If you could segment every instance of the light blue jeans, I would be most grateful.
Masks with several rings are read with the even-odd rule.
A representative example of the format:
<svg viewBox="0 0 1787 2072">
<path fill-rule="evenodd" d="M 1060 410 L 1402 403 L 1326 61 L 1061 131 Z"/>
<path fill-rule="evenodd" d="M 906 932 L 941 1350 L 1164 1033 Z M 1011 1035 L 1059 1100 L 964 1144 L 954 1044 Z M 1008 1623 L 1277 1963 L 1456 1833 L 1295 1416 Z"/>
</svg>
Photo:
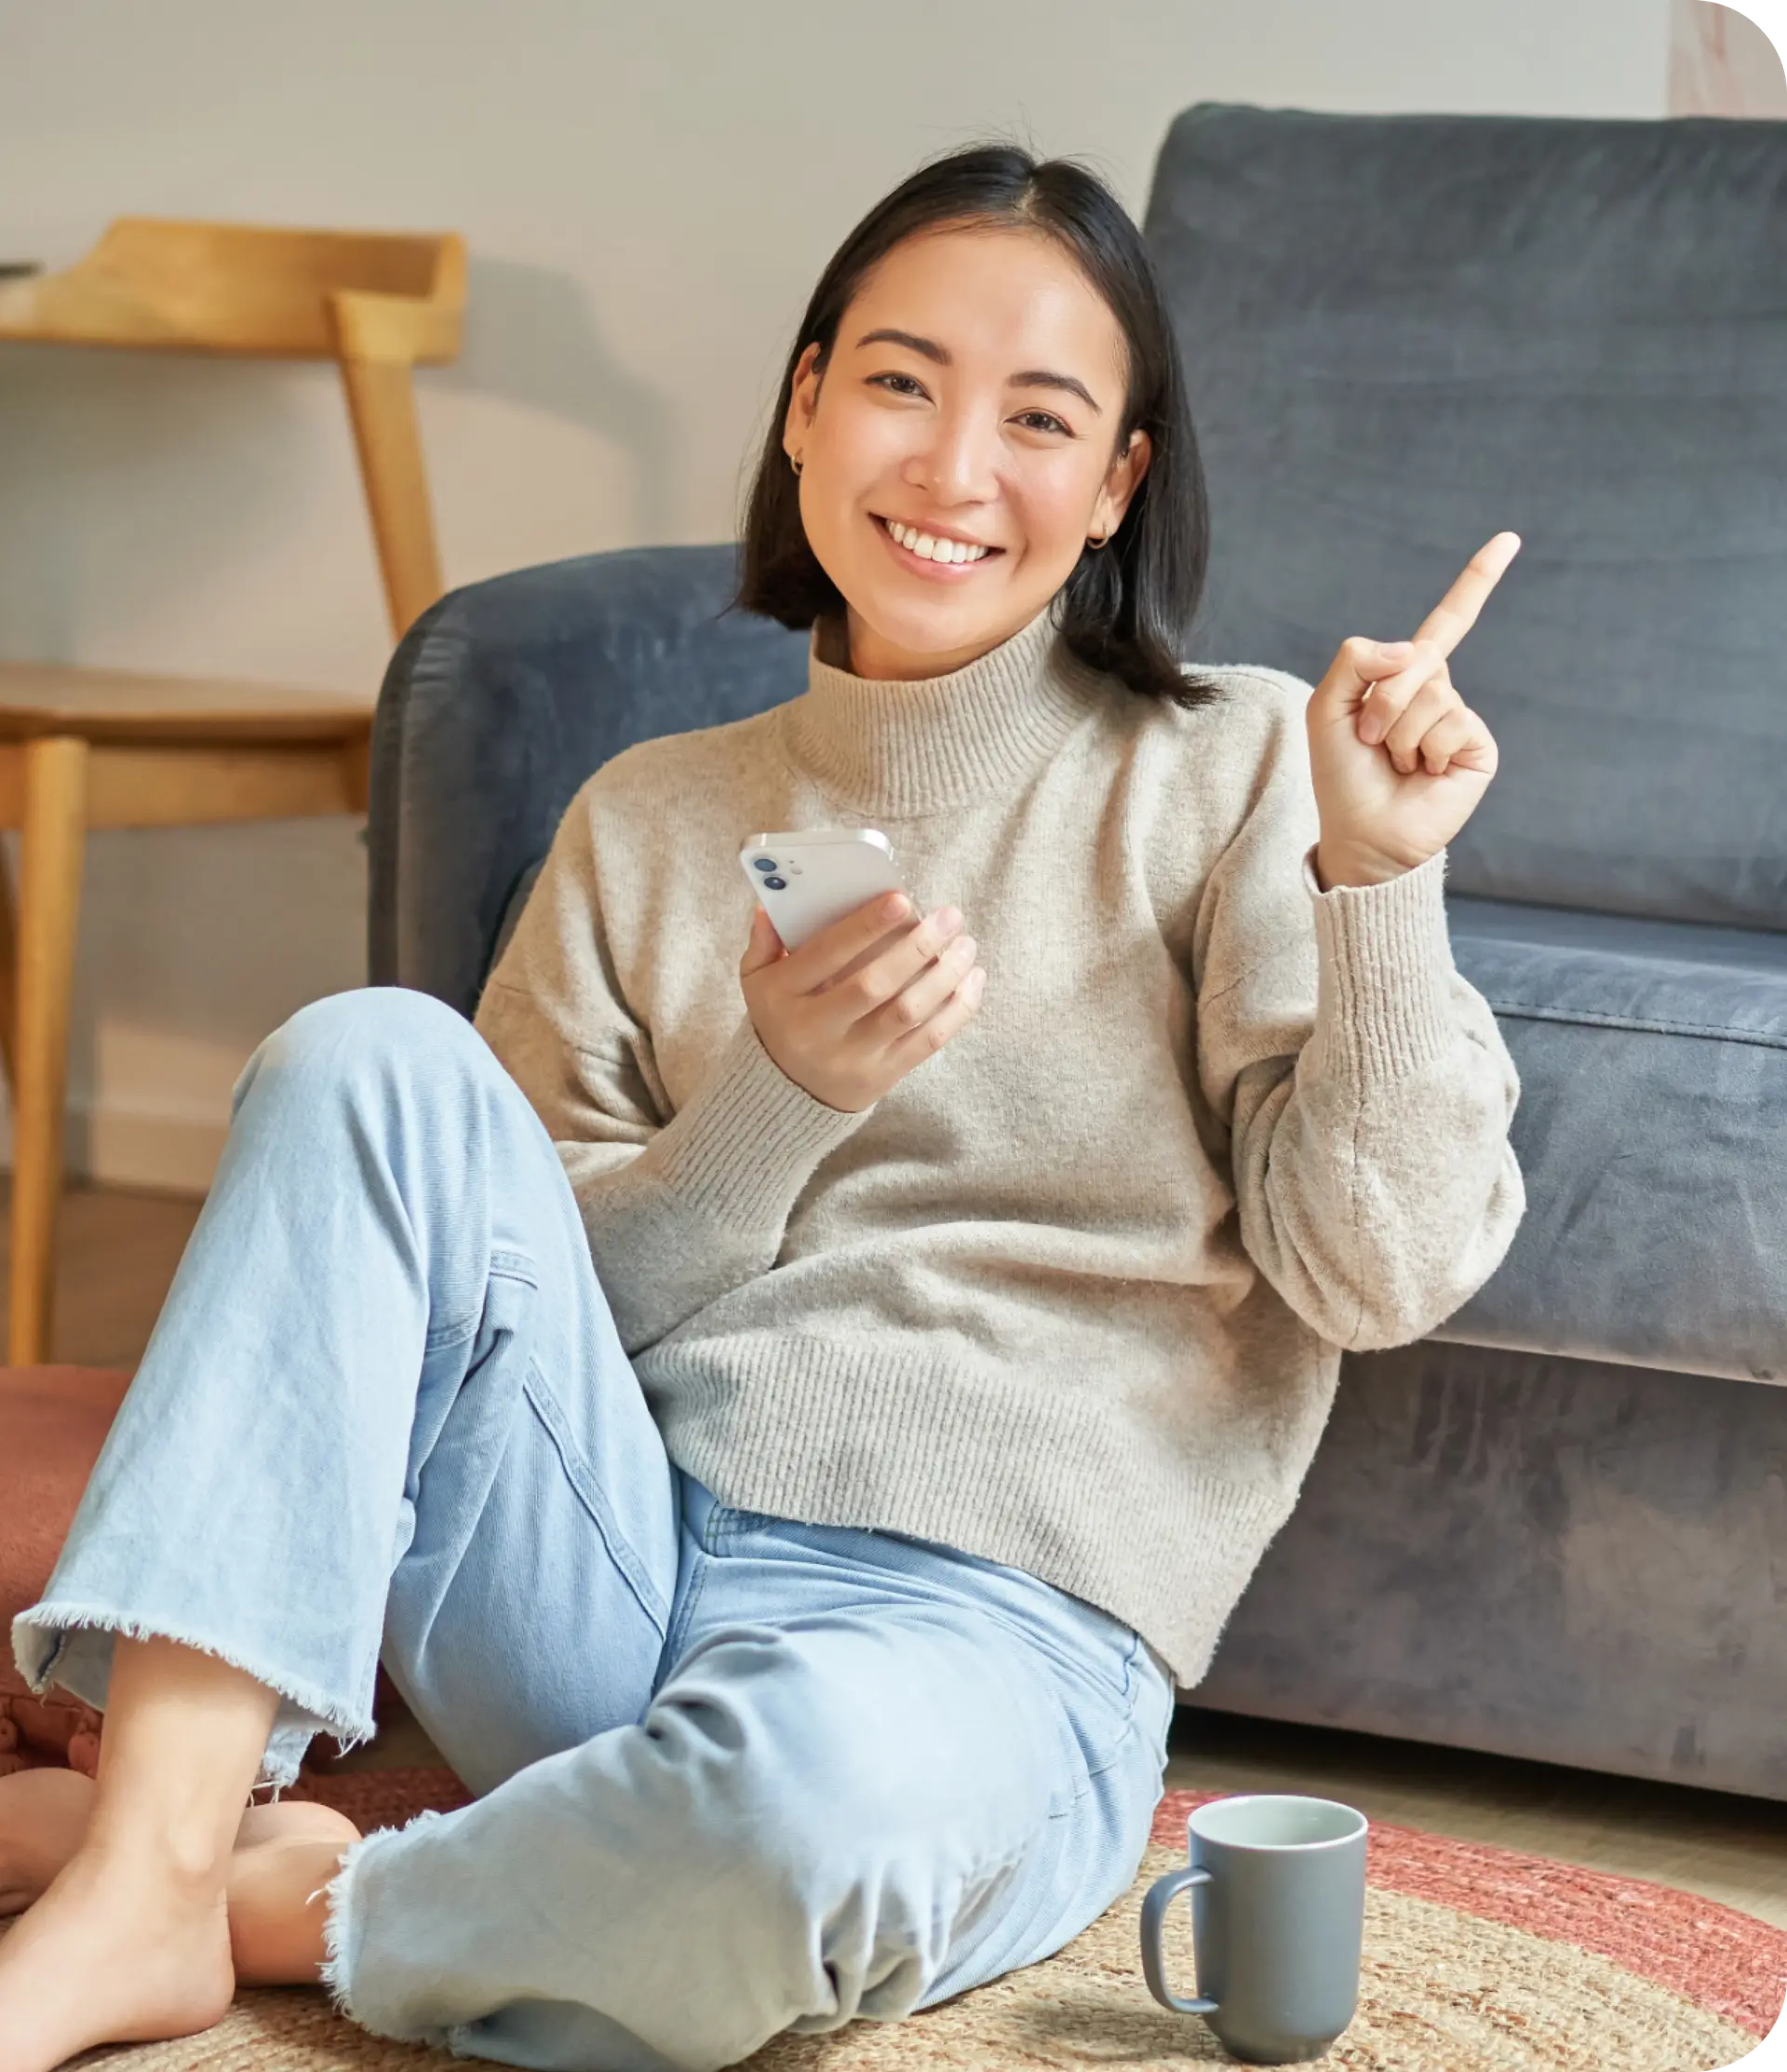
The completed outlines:
<svg viewBox="0 0 1787 2072">
<path fill-rule="evenodd" d="M 1118 1620 L 1014 1568 L 893 1533 L 805 1526 L 725 1506 L 673 1466 L 613 1327 L 561 1164 L 536 1116 L 471 1027 L 426 996 L 380 989 L 309 1006 L 262 1044 L 244 1074 L 220 1173 L 45 1596 L 13 1629 L 21 1670 L 103 1704 L 114 1633 L 171 1636 L 237 1663 L 282 1696 L 263 1774 L 289 1781 L 313 1731 L 366 1736 L 379 1657 L 477 1802 L 360 1842 L 330 1889 L 329 1984 L 368 2029 L 521 2065 L 648 2072 L 731 2065 L 779 2032 L 897 2017 L 1053 1953 L 1128 1889 L 1161 1792 L 1172 1689 L 1159 1660 Z"/>
</svg>

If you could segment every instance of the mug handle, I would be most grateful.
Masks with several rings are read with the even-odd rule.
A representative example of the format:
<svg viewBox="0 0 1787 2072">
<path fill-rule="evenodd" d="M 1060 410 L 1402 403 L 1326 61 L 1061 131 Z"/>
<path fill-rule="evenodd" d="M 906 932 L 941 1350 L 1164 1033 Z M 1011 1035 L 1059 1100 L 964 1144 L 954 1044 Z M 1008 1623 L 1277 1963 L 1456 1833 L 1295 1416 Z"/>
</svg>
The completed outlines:
<svg viewBox="0 0 1787 2072">
<path fill-rule="evenodd" d="M 1208 1998 L 1181 1998 L 1172 1991 L 1166 1980 L 1162 1943 L 1162 1932 L 1168 1906 L 1183 1891 L 1212 1880 L 1213 1873 L 1204 1866 L 1189 1866 L 1159 1878 L 1150 1888 L 1144 1900 L 1140 1926 L 1140 1937 L 1144 1973 L 1149 1991 L 1160 2003 L 1183 2012 L 1204 2015 L 1217 2011 L 1217 2002 Z"/>
</svg>

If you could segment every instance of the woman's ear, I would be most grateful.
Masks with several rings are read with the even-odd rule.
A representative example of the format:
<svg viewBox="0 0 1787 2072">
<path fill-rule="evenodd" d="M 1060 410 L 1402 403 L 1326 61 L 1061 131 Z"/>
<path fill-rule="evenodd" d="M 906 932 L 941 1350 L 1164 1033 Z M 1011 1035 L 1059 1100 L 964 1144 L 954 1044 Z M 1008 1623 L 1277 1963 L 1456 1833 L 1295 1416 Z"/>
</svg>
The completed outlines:
<svg viewBox="0 0 1787 2072">
<path fill-rule="evenodd" d="M 816 341 L 808 345 L 796 364 L 783 434 L 784 448 L 791 461 L 800 456 L 811 425 L 817 397 L 819 375 L 816 370 L 821 348 Z"/>
<path fill-rule="evenodd" d="M 1126 450 L 1112 464 L 1095 505 L 1091 529 L 1094 536 L 1108 537 L 1117 531 L 1135 492 L 1144 478 L 1151 460 L 1151 439 L 1147 432 L 1138 428 L 1132 432 Z"/>
</svg>

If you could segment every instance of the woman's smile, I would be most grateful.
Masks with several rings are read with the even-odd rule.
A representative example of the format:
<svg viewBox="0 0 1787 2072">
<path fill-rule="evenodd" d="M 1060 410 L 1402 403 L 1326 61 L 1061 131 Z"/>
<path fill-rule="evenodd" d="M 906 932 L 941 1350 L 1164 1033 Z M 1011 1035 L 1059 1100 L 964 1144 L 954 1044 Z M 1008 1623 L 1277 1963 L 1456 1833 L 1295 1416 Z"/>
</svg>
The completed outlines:
<svg viewBox="0 0 1787 2072">
<path fill-rule="evenodd" d="M 910 572 L 933 581 L 947 582 L 963 580 L 976 570 L 1002 555 L 1003 549 L 981 544 L 971 544 L 956 536 L 939 531 L 930 531 L 871 513 L 871 522 L 897 560 Z"/>
</svg>

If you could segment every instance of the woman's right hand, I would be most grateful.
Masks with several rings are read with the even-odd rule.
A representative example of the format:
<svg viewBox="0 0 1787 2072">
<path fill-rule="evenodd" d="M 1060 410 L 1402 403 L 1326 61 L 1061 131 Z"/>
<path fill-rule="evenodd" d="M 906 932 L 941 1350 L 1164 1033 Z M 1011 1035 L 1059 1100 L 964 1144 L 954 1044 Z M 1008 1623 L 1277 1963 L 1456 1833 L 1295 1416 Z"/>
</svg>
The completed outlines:
<svg viewBox="0 0 1787 2072">
<path fill-rule="evenodd" d="M 750 1018 L 764 1049 L 786 1076 L 824 1104 L 848 1113 L 867 1109 L 917 1065 L 939 1050 L 976 1013 L 986 981 L 974 939 L 961 932 L 961 915 L 949 906 L 914 922 L 912 902 L 901 893 L 880 895 L 815 934 L 792 953 L 781 943 L 764 908 L 757 906 L 739 975 Z M 886 948 L 876 948 L 895 930 L 900 933 Z"/>
</svg>

